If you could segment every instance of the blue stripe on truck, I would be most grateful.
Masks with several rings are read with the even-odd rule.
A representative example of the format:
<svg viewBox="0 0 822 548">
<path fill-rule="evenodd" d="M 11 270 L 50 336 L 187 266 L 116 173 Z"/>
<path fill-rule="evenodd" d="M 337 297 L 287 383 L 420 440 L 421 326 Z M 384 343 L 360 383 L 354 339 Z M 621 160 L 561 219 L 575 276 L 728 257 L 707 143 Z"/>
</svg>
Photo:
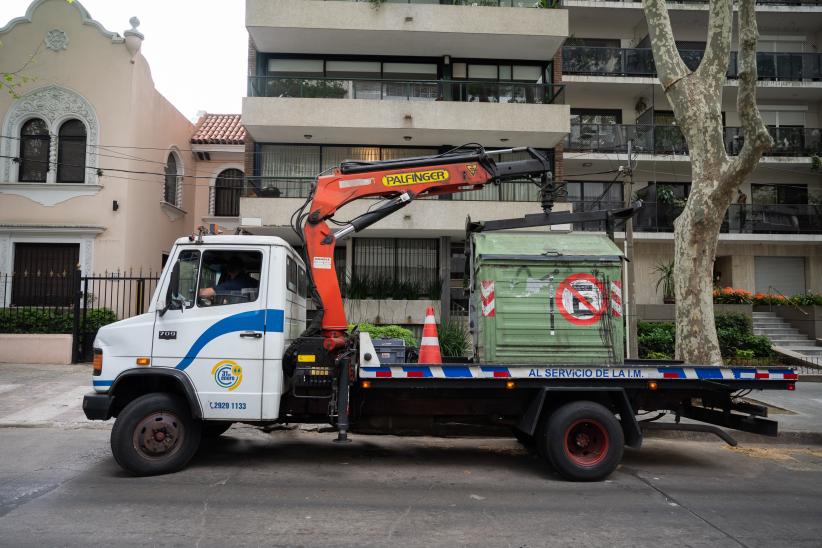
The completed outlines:
<svg viewBox="0 0 822 548">
<path fill-rule="evenodd" d="M 194 342 L 184 358 L 176 365 L 176 369 L 184 370 L 188 367 L 207 344 L 219 336 L 229 333 L 240 331 L 251 331 L 284 332 L 284 310 L 278 309 L 267 309 L 240 313 L 221 319 L 210 327 Z"/>
</svg>

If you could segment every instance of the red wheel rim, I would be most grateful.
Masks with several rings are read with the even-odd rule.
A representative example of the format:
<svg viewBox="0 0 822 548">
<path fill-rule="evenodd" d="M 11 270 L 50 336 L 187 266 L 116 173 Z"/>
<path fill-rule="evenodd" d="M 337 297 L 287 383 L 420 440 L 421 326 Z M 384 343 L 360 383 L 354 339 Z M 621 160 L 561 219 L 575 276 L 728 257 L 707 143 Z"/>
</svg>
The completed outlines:
<svg viewBox="0 0 822 548">
<path fill-rule="evenodd" d="M 574 464 L 584 467 L 591 467 L 601 462 L 608 453 L 609 445 L 609 437 L 603 425 L 596 420 L 588 419 L 580 419 L 571 424 L 565 431 L 564 440 L 564 450 L 567 456 Z"/>
</svg>

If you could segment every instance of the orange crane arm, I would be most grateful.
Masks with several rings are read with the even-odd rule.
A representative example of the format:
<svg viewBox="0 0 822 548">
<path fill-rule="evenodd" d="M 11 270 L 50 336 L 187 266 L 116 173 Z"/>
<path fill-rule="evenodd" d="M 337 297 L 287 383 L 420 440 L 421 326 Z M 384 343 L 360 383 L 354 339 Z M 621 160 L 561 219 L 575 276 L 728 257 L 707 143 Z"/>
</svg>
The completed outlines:
<svg viewBox="0 0 822 548">
<path fill-rule="evenodd" d="M 376 222 L 410 203 L 413 199 L 423 196 L 433 196 L 479 189 L 491 182 L 528 178 L 540 178 L 544 187 L 550 180 L 550 162 L 534 149 L 523 148 L 488 153 L 481 149 L 435 156 L 369 163 L 344 163 L 330 174 L 318 178 L 302 231 L 306 250 L 306 256 L 316 292 L 315 297 L 320 308 L 322 333 L 325 338 L 324 347 L 329 351 L 342 346 L 347 323 L 334 260 L 334 251 L 337 241 Z M 355 200 L 369 197 L 384 197 L 391 198 L 379 207 L 367 212 L 352 220 L 334 233 L 327 222 L 342 206 Z M 531 159 L 496 163 L 491 156 L 503 152 L 514 152 L 527 151 Z"/>
</svg>

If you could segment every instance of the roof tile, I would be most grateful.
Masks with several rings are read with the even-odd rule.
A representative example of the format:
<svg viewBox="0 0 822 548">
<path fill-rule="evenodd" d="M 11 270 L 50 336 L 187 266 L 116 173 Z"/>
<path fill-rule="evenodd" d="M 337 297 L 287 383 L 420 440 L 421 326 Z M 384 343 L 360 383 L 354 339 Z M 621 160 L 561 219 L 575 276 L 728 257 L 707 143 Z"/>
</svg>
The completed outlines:
<svg viewBox="0 0 822 548">
<path fill-rule="evenodd" d="M 191 139 L 191 144 L 219 144 L 240 145 L 244 144 L 246 133 L 245 128 L 242 126 L 240 114 L 206 114 L 198 120 L 195 131 Z"/>
</svg>

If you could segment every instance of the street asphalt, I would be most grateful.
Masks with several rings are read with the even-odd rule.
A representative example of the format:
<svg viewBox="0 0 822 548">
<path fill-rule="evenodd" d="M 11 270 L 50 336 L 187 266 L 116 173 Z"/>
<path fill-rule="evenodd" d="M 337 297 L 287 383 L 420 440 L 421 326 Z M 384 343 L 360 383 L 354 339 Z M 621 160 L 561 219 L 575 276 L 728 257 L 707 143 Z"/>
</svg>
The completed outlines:
<svg viewBox="0 0 822 548">
<path fill-rule="evenodd" d="M 822 546 L 822 446 L 741 444 L 734 449 L 718 441 L 647 439 L 641 451 L 627 450 L 621 466 L 605 483 L 567 483 L 511 439 L 441 438 L 354 435 L 351 444 L 332 444 L 334 434 L 300 429 L 265 432 L 249 426 L 234 426 L 220 440 L 204 446 L 185 471 L 161 477 L 133 478 L 122 472 L 111 457 L 108 442 L 111 423 L 88 423 L 79 409 L 80 387 L 88 388 L 88 366 L 16 366 L 0 364 L 4 384 L 0 384 L 0 546 L 388 546 L 687 546 Z M 770 404 L 803 416 L 819 408 L 822 393 L 801 384 L 794 401 Z"/>
</svg>

